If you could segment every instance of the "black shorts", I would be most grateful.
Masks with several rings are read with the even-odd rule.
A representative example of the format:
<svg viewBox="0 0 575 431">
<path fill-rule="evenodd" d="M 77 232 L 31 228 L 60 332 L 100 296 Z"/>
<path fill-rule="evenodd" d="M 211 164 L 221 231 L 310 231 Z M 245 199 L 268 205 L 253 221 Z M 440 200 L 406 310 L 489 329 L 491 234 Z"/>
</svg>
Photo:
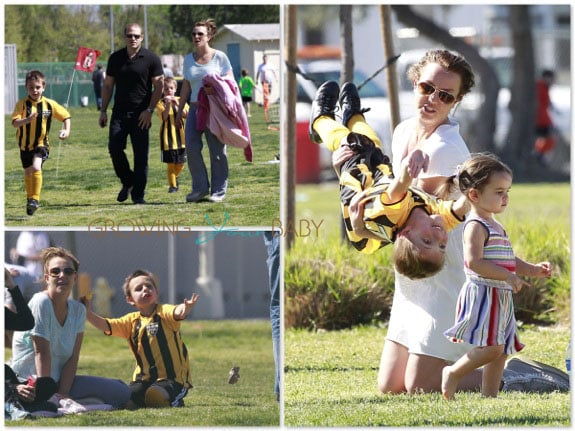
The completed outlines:
<svg viewBox="0 0 575 431">
<path fill-rule="evenodd" d="M 33 151 L 20 151 L 20 155 L 22 166 L 25 169 L 29 167 L 33 164 L 34 157 L 39 157 L 42 159 L 42 163 L 47 160 L 49 156 L 49 150 L 45 147 L 35 147 Z"/>
<path fill-rule="evenodd" d="M 129 384 L 129 386 L 131 393 L 130 400 L 139 407 L 145 407 L 145 394 L 148 388 L 153 385 L 158 386 L 166 390 L 170 398 L 170 404 L 173 406 L 179 406 L 183 399 L 189 390 L 179 383 L 172 380 L 157 380 L 159 381 L 151 382 L 134 381 Z"/>
<path fill-rule="evenodd" d="M 252 102 L 252 96 L 242 96 L 242 102 L 246 103 L 248 102 Z"/>
</svg>

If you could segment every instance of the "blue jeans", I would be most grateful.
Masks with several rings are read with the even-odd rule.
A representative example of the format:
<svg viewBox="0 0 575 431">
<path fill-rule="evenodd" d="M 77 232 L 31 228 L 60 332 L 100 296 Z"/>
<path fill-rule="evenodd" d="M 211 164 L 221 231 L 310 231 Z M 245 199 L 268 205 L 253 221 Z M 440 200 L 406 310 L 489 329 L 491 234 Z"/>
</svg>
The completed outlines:
<svg viewBox="0 0 575 431">
<path fill-rule="evenodd" d="M 149 129 L 142 129 L 138 124 L 138 119 L 139 113 L 117 113 L 113 112 L 110 122 L 108 147 L 115 172 L 124 187 L 133 187 L 131 194 L 133 199 L 139 199 L 144 197 L 147 180 L 148 170 L 149 138 Z M 127 139 L 129 135 L 132 144 L 134 164 L 132 171 L 125 152 L 127 144 Z"/>
<path fill-rule="evenodd" d="M 127 384 L 120 380 L 101 377 L 92 376 L 76 375 L 73 382 L 70 392 L 70 396 L 73 400 L 84 398 L 90 398 L 92 397 L 101 399 L 106 404 L 110 404 L 116 409 L 123 408 L 130 398 L 131 393 Z"/>
<path fill-rule="evenodd" d="M 225 196 L 227 190 L 228 174 L 228 162 L 226 152 L 226 146 L 220 142 L 218 138 L 207 129 L 202 132 L 196 131 L 196 107 L 190 107 L 187 119 L 185 131 L 186 149 L 188 167 L 192 178 L 192 192 L 210 194 L 210 181 L 211 183 L 211 195 Z M 211 179 L 209 180 L 206 166 L 202 154 L 203 145 L 202 134 L 205 134 L 210 156 L 210 163 Z"/>
<path fill-rule="evenodd" d="M 280 316 L 281 309 L 280 304 L 280 236 L 278 232 L 266 231 L 264 234 L 264 240 L 267 250 L 267 262 L 269 277 L 269 285 L 271 298 L 270 303 L 270 317 L 272 328 L 272 336 L 275 366 L 275 380 L 274 391 L 279 397 L 280 389 L 280 369 L 281 365 L 280 360 L 280 325 L 281 321 Z"/>
</svg>

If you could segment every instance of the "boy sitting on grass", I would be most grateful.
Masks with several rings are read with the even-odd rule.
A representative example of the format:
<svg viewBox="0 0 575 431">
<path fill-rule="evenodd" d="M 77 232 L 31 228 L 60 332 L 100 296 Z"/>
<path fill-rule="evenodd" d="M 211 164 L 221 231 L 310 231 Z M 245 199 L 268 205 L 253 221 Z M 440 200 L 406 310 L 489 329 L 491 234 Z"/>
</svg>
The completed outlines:
<svg viewBox="0 0 575 431">
<path fill-rule="evenodd" d="M 434 275 L 443 268 L 448 237 L 446 233 L 463 221 L 470 206 L 463 196 L 456 201 L 439 199 L 417 188 L 411 186 L 412 180 L 428 167 L 429 157 L 420 150 L 415 150 L 405 158 L 398 176 L 394 177 L 389 157 L 382 152 L 380 140 L 365 120 L 357 89 L 353 83 L 344 83 L 341 92 L 336 81 L 327 81 L 318 88 L 311 110 L 309 135 L 313 142 L 325 144 L 330 150 L 338 152 L 334 166 L 338 171 L 340 187 L 340 201 L 347 235 L 354 247 L 365 253 L 371 253 L 388 244 L 394 243 L 393 261 L 398 272 L 414 280 Z M 349 211 L 356 208 L 363 208 L 363 217 L 360 224 L 352 225 Z M 335 113 L 338 102 L 342 113 L 342 123 L 335 121 Z"/>
<path fill-rule="evenodd" d="M 126 338 L 136 359 L 136 366 L 130 386 L 131 396 L 127 408 L 132 409 L 143 407 L 184 407 L 183 399 L 192 386 L 190 372 L 188 352 L 180 333 L 181 324 L 196 303 L 199 297 L 195 292 L 180 305 L 158 304 L 159 292 L 152 273 L 145 270 L 136 270 L 126 278 L 123 288 L 128 303 L 138 310 L 118 318 L 104 318 L 91 311 L 89 297 L 85 296 L 80 299 L 85 305 L 87 310 L 87 320 L 94 326 L 108 335 Z"/>
</svg>

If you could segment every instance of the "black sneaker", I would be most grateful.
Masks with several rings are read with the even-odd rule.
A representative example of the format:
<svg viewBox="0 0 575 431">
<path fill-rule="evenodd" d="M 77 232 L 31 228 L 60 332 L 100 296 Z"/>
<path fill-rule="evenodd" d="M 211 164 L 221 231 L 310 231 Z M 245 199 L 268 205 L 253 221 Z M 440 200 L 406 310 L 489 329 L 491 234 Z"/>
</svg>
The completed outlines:
<svg viewBox="0 0 575 431">
<path fill-rule="evenodd" d="M 27 200 L 27 204 L 26 211 L 27 215 L 32 216 L 38 208 L 39 207 L 39 203 L 37 200 L 33 199 L 29 199 Z"/>
<path fill-rule="evenodd" d="M 168 193 L 173 193 L 178 192 L 179 188 L 177 187 L 170 186 L 168 190 Z"/>
<path fill-rule="evenodd" d="M 342 111 L 342 124 L 346 126 L 353 115 L 358 114 L 362 115 L 370 110 L 370 108 L 362 109 L 360 97 L 356 86 L 351 82 L 345 82 L 342 87 L 339 98 L 339 104 Z"/>
<path fill-rule="evenodd" d="M 309 129 L 309 135 L 312 142 L 318 143 L 322 142 L 320 137 L 313 128 L 313 124 L 316 119 L 321 116 L 328 116 L 335 119 L 335 111 L 337 107 L 339 92 L 339 86 L 337 82 L 333 81 L 325 81 L 318 89 L 312 103 L 310 116 Z"/>
<path fill-rule="evenodd" d="M 123 202 L 127 200 L 129 195 L 132 188 L 133 187 L 123 186 L 119 193 L 118 192 L 117 201 L 119 202 Z"/>
</svg>

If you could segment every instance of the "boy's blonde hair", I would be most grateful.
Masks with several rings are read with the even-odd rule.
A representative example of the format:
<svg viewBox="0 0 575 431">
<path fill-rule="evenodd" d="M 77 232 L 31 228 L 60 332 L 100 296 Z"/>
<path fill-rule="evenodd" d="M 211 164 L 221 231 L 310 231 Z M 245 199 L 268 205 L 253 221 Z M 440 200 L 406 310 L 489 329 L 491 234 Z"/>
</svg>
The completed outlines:
<svg viewBox="0 0 575 431">
<path fill-rule="evenodd" d="M 149 271 L 141 269 L 138 269 L 125 278 L 124 284 L 123 284 L 122 288 L 127 299 L 131 294 L 129 289 L 129 285 L 132 280 L 140 276 L 144 276 L 148 277 L 151 281 L 155 289 L 159 292 L 158 286 L 155 278 L 153 273 Z"/>
<path fill-rule="evenodd" d="M 177 90 L 177 80 L 176 82 L 175 78 L 170 77 L 166 77 L 165 79 L 164 77 L 164 85 L 175 85 Z"/>
<path fill-rule="evenodd" d="M 403 235 L 398 235 L 394 243 L 393 262 L 396 269 L 399 273 L 413 280 L 426 278 L 436 274 L 444 267 L 444 262 L 443 258 L 440 262 L 422 260 L 419 251 L 409 239 Z"/>
</svg>

